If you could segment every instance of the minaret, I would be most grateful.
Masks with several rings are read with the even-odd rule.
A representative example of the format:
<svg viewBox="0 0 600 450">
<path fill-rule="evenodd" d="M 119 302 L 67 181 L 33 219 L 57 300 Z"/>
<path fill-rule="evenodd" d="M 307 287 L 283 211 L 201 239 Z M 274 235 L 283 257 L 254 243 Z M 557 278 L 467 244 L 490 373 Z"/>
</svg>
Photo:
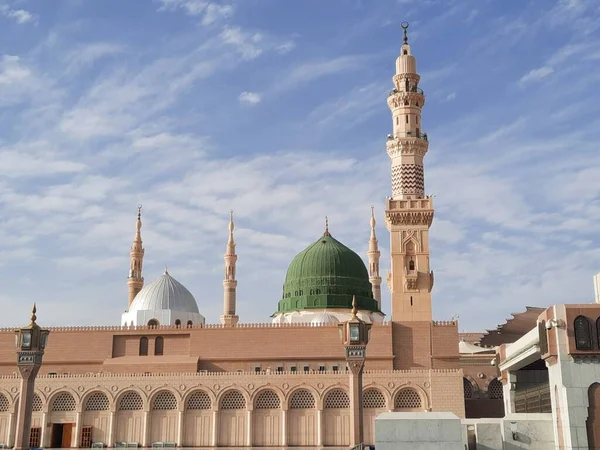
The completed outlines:
<svg viewBox="0 0 600 450">
<path fill-rule="evenodd" d="M 394 88 L 388 96 L 388 105 L 391 109 L 393 122 L 393 134 L 388 135 L 386 146 L 387 152 L 391 159 L 392 197 L 386 200 L 386 223 L 391 236 L 391 271 L 388 277 L 388 284 L 391 290 L 392 321 L 432 321 L 431 297 L 430 293 L 433 286 L 433 274 L 430 270 L 429 261 L 429 243 L 428 234 L 434 215 L 432 197 L 424 195 L 424 180 L 423 159 L 428 149 L 428 135 L 422 132 L 421 111 L 426 99 L 419 85 L 420 77 L 417 72 L 416 60 L 408 43 L 407 29 L 409 23 L 403 22 L 404 39 L 399 56 L 396 61 L 396 73 L 393 78 Z"/>
<path fill-rule="evenodd" d="M 142 224 L 141 219 L 141 210 L 142 206 L 138 204 L 138 214 L 136 224 L 136 232 L 130 252 L 130 268 L 127 282 L 129 295 L 128 306 L 130 306 L 138 292 L 143 288 L 144 280 L 142 276 L 142 270 L 144 251 L 142 246 L 141 231 Z"/>
<path fill-rule="evenodd" d="M 378 241 L 376 235 L 375 227 L 376 223 L 374 213 L 374 207 L 371 205 L 371 217 L 370 221 L 371 231 L 370 235 L 368 255 L 369 269 L 369 281 L 371 282 L 372 286 L 373 297 L 377 302 L 379 310 L 381 310 L 381 279 L 379 270 L 380 252 L 378 248 Z"/>
<path fill-rule="evenodd" d="M 240 318 L 236 314 L 236 295 L 237 281 L 235 277 L 237 256 L 235 252 L 235 244 L 233 234 L 234 229 L 233 214 L 233 210 L 230 211 L 229 232 L 229 237 L 224 257 L 225 263 L 225 277 L 223 281 L 224 291 L 223 314 L 220 318 L 221 324 L 228 326 L 236 326 Z"/>
</svg>

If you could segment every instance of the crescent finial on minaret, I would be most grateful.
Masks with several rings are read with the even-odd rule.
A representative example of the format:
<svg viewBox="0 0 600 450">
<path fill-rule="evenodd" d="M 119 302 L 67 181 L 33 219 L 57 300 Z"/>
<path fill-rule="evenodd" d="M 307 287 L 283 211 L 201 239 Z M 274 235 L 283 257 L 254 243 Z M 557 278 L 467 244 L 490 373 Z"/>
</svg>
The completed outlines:
<svg viewBox="0 0 600 450">
<path fill-rule="evenodd" d="M 407 30 L 409 26 L 409 23 L 407 22 L 402 22 L 401 25 L 404 35 L 403 40 L 403 44 L 408 44 L 408 39 Z"/>
</svg>

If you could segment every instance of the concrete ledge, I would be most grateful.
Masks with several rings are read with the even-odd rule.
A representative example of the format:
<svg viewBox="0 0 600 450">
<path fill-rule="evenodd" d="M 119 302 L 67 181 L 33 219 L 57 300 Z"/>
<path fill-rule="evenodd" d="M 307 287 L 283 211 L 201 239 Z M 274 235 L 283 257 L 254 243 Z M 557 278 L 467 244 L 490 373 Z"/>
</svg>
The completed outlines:
<svg viewBox="0 0 600 450">
<path fill-rule="evenodd" d="M 461 420 L 454 414 L 447 412 L 390 412 L 380 414 L 375 420 L 375 445 L 378 450 L 388 450 L 402 448 L 408 448 L 416 450 L 464 450 Z"/>
</svg>

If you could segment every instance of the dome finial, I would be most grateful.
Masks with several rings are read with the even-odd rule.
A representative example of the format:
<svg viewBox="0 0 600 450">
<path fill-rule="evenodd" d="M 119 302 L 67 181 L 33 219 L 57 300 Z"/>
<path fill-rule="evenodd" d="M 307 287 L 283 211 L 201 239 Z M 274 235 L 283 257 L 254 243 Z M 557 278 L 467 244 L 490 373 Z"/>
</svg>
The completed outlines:
<svg viewBox="0 0 600 450">
<path fill-rule="evenodd" d="M 331 236 L 329 232 L 329 225 L 328 218 L 329 217 L 325 216 L 325 229 L 324 236 Z"/>
<path fill-rule="evenodd" d="M 408 41 L 407 30 L 409 26 L 409 23 L 407 22 L 402 22 L 401 25 L 404 35 L 403 40 L 403 44 L 408 44 Z"/>
<path fill-rule="evenodd" d="M 31 319 L 30 317 L 31 323 L 30 325 L 32 325 L 36 324 L 37 317 L 36 314 L 37 311 L 36 304 L 35 302 L 33 305 Z"/>
<path fill-rule="evenodd" d="M 356 306 L 356 299 L 355 295 L 353 295 L 352 306 L 352 310 L 351 312 L 353 317 L 351 318 L 356 318 L 357 316 L 357 311 L 358 313 Z"/>
<path fill-rule="evenodd" d="M 166 263 L 165 266 L 164 274 L 166 275 L 170 274 L 168 272 L 168 267 Z"/>
</svg>

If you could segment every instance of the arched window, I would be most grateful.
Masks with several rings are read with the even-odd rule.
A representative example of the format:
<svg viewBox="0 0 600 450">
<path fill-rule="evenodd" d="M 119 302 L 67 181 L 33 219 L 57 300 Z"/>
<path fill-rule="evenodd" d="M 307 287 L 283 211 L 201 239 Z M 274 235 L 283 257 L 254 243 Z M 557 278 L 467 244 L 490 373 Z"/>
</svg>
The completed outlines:
<svg viewBox="0 0 600 450">
<path fill-rule="evenodd" d="M 175 322 L 176 327 L 180 327 L 181 325 L 181 320 L 177 319 Z"/>
<path fill-rule="evenodd" d="M 592 350 L 592 345 L 590 324 L 587 318 L 581 315 L 576 317 L 574 321 L 574 329 L 576 349 L 581 350 Z"/>
<path fill-rule="evenodd" d="M 139 356 L 147 356 L 148 354 L 148 339 L 147 337 L 143 337 L 140 339 L 139 350 Z"/>
<path fill-rule="evenodd" d="M 411 259 L 409 262 L 409 267 L 408 267 L 411 271 L 415 270 L 415 264 L 414 260 Z"/>
<path fill-rule="evenodd" d="M 463 383 L 464 397 L 465 399 L 469 399 L 473 398 L 473 386 L 471 382 L 471 381 L 466 378 L 463 378 Z"/>
<path fill-rule="evenodd" d="M 598 342 L 600 343 L 600 316 L 596 321 L 596 325 L 597 337 Z"/>
<path fill-rule="evenodd" d="M 0 395 L 0 412 L 8 412 L 9 410 L 9 403 L 8 399 L 5 395 L 1 394 Z"/>
<path fill-rule="evenodd" d="M 405 388 L 398 393 L 395 398 L 394 403 L 394 409 L 409 409 L 422 408 L 422 400 L 420 396 L 417 391 L 411 388 Z"/>
<path fill-rule="evenodd" d="M 148 321 L 148 326 L 151 327 L 155 327 L 159 325 L 158 321 L 156 319 L 152 319 Z"/>
<path fill-rule="evenodd" d="M 488 397 L 491 399 L 503 399 L 503 387 L 501 382 L 496 378 L 490 382 L 488 386 Z"/>
<path fill-rule="evenodd" d="M 187 328 L 191 328 L 193 326 L 193 322 L 190 320 L 188 320 L 187 323 Z"/>
<path fill-rule="evenodd" d="M 155 338 L 155 350 L 154 354 L 157 355 L 163 355 L 164 345 L 164 338 L 159 336 Z"/>
</svg>

